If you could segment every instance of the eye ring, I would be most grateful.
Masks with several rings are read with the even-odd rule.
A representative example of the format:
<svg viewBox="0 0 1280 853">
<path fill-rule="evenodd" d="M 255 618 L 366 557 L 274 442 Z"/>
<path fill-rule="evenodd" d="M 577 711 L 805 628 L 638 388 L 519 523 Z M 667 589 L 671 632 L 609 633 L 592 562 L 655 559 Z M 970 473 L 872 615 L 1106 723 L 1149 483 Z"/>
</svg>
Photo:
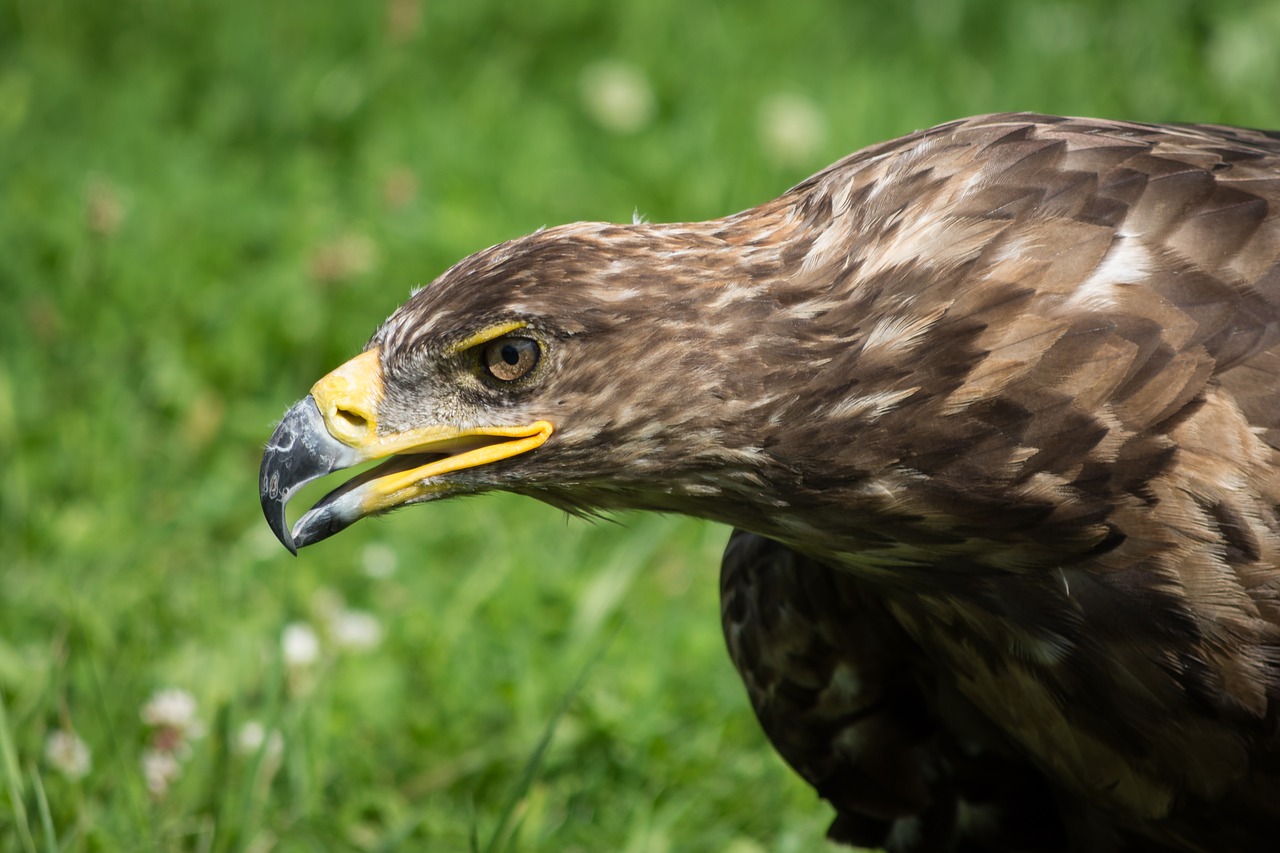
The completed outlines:
<svg viewBox="0 0 1280 853">
<path fill-rule="evenodd" d="M 504 383 L 514 382 L 528 375 L 539 363 L 541 356 L 541 348 L 537 341 L 529 337 L 503 336 L 485 343 L 481 349 L 480 362 L 482 370 L 490 377 Z"/>
</svg>

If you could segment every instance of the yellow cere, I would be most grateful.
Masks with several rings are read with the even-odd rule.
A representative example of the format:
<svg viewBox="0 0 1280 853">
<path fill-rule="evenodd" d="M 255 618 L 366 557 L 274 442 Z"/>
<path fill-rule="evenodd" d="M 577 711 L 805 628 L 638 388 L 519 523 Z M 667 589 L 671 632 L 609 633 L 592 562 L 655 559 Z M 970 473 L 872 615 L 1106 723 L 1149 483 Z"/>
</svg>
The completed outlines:
<svg viewBox="0 0 1280 853">
<path fill-rule="evenodd" d="M 379 355 L 379 349 L 375 347 L 351 359 L 312 385 L 311 393 L 331 434 L 340 441 L 354 447 L 365 445 L 377 434 L 376 414 L 382 394 L 382 374 Z"/>
</svg>

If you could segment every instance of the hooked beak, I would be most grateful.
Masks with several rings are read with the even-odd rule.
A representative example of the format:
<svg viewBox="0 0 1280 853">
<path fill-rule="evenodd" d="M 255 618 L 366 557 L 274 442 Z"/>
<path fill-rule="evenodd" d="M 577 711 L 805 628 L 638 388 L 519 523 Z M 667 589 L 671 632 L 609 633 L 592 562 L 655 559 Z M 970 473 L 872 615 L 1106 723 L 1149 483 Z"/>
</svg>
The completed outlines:
<svg viewBox="0 0 1280 853">
<path fill-rule="evenodd" d="M 399 432 L 379 432 L 377 414 L 384 390 L 378 348 L 373 348 L 347 362 L 314 385 L 309 396 L 289 409 L 275 430 L 263 454 L 260 471 L 260 499 L 269 527 L 291 553 L 334 535 L 361 518 L 432 497 L 441 497 L 449 488 L 442 475 L 516 456 L 539 447 L 552 433 L 553 426 L 545 420 L 516 426 L 464 426 L 434 424 Z M 286 518 L 287 503 L 302 486 L 332 472 L 377 459 L 388 459 L 384 464 L 360 474 L 327 494 L 289 529 Z"/>
</svg>

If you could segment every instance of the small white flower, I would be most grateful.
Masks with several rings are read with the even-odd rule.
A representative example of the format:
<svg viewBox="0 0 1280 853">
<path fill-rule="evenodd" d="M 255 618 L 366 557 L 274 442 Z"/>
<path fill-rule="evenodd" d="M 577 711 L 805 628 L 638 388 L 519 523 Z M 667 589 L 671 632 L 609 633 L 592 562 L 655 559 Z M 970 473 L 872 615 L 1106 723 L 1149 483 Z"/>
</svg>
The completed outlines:
<svg viewBox="0 0 1280 853">
<path fill-rule="evenodd" d="M 286 625 L 282 633 L 281 644 L 285 664 L 291 668 L 303 668 L 315 663 L 319 659 L 320 649 L 320 641 L 316 632 L 309 624 L 302 622 L 295 622 Z"/>
<path fill-rule="evenodd" d="M 365 547 L 361 555 L 361 561 L 364 572 L 367 576 L 377 579 L 384 579 L 394 574 L 397 568 L 398 556 L 395 550 L 381 543 L 372 543 Z"/>
<path fill-rule="evenodd" d="M 90 748 L 73 730 L 56 730 L 48 735 L 45 745 L 45 757 L 47 762 L 71 780 L 79 780 L 88 775 L 92 768 L 92 760 Z"/>
<path fill-rule="evenodd" d="M 196 717 L 197 704 L 193 695 L 187 691 L 180 688 L 167 688 L 155 692 L 141 710 L 141 719 L 148 725 L 173 729 L 190 737 L 198 737 L 202 732 L 202 728 Z"/>
<path fill-rule="evenodd" d="M 330 624 L 330 629 L 333 641 L 339 648 L 352 651 L 366 651 L 378 646 L 382 638 L 382 628 L 376 617 L 366 611 L 352 610 L 345 610 L 335 615 Z"/>
<path fill-rule="evenodd" d="M 249 720 L 244 723 L 239 730 L 236 741 L 236 751 L 244 755 L 254 755 L 261 749 L 266 760 L 273 761 L 279 758 L 283 751 L 283 738 L 281 732 L 277 729 L 268 729 L 258 720 Z"/>
<path fill-rule="evenodd" d="M 806 97 L 796 94 L 780 94 L 768 98 L 760 105 L 758 117 L 761 144 L 766 154 L 776 163 L 783 165 L 806 165 L 808 161 L 818 154 L 826 135 L 826 124 L 824 116 L 816 104 Z"/>
<path fill-rule="evenodd" d="M 147 787 L 150 793 L 157 798 L 163 797 L 167 792 L 169 787 L 181 774 L 181 767 L 179 761 L 172 751 L 167 750 L 147 749 L 142 753 L 141 760 L 142 770 Z"/>
<path fill-rule="evenodd" d="M 580 94 L 587 113 L 608 131 L 625 134 L 636 132 L 649 123 L 655 113 L 655 96 L 648 80 L 640 69 L 629 63 L 617 60 L 604 60 L 585 67 L 580 80 Z"/>
</svg>

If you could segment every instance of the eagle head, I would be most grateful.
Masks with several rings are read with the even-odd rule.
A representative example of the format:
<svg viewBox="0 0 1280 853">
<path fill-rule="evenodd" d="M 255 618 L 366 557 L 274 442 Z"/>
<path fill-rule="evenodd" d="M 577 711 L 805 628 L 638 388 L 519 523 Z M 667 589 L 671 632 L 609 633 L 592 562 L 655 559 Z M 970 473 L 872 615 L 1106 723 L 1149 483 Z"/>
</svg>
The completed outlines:
<svg viewBox="0 0 1280 853">
<path fill-rule="evenodd" d="M 619 508 L 656 509 L 716 516 L 714 509 L 698 510 L 707 498 L 759 492 L 734 484 L 758 483 L 769 408 L 778 408 L 780 397 L 761 393 L 775 365 L 788 365 L 789 381 L 798 381 L 804 361 L 783 350 L 797 341 L 789 317 L 763 297 L 770 274 L 763 243 L 744 253 L 730 220 L 715 228 L 673 225 L 582 223 L 540 231 L 467 257 L 417 293 L 385 321 L 360 354 L 315 383 L 307 397 L 288 410 L 269 442 L 261 467 L 261 500 L 271 528 L 290 551 L 320 541 L 364 517 L 407 505 L 497 489 L 526 494 L 574 512 Z M 333 490 L 288 528 L 285 505 L 301 486 L 330 472 L 382 459 L 382 463 Z"/>
</svg>

